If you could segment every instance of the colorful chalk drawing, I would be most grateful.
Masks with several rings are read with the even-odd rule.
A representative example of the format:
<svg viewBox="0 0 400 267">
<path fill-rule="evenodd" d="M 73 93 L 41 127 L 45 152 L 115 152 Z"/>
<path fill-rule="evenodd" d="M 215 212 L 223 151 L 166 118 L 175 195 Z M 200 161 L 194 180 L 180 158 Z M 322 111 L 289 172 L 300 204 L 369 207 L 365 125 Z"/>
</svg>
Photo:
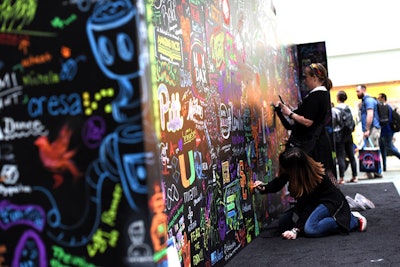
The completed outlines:
<svg viewBox="0 0 400 267">
<path fill-rule="evenodd" d="M 0 48 L 3 53 L 0 57 L 0 193 L 0 264 L 11 266 L 165 266 L 172 263 L 183 266 L 223 266 L 260 233 L 261 226 L 291 204 L 285 193 L 263 197 L 249 189 L 255 180 L 270 181 L 276 172 L 276 161 L 287 133 L 274 116 L 273 104 L 281 94 L 290 105 L 296 105 L 299 97 L 296 50 L 292 47 L 281 44 L 275 32 L 276 20 L 271 0 L 221 1 L 199 0 L 184 1 L 162 0 L 151 1 L 113 0 L 71 0 L 46 2 L 42 0 L 6 1 L 0 3 Z"/>
</svg>

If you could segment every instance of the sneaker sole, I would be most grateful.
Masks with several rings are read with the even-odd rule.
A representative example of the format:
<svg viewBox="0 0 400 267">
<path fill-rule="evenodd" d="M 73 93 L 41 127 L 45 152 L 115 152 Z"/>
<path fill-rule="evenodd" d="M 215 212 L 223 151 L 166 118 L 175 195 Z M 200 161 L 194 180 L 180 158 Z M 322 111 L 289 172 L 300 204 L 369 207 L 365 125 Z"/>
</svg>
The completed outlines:
<svg viewBox="0 0 400 267">
<path fill-rule="evenodd" d="M 349 205 L 351 210 L 366 210 L 366 208 L 360 203 L 356 201 L 350 197 L 349 196 L 345 196 L 346 199 Z"/>
<path fill-rule="evenodd" d="M 359 202 L 363 204 L 364 207 L 371 209 L 375 208 L 375 207 L 374 203 L 370 200 L 368 199 L 364 196 L 358 193 L 356 193 L 354 200 Z"/>
</svg>

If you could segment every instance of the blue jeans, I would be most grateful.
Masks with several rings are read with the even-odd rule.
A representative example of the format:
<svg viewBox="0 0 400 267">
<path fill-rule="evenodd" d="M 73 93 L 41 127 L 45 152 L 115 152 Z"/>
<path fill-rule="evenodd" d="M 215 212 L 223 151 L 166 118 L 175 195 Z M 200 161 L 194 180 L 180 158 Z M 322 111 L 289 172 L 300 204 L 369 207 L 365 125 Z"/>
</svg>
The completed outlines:
<svg viewBox="0 0 400 267">
<path fill-rule="evenodd" d="M 338 226 L 334 218 L 330 215 L 328 210 L 326 206 L 320 203 L 316 208 L 311 214 L 307 220 L 304 227 L 304 234 L 309 237 L 320 237 L 329 235 L 337 232 Z M 350 223 L 350 230 L 354 230 L 359 227 L 359 223 L 358 219 L 351 214 Z"/>
<path fill-rule="evenodd" d="M 400 153 L 393 143 L 393 134 L 390 134 L 386 136 L 382 136 L 381 134 L 379 142 L 381 153 L 383 166 L 383 170 L 386 171 L 386 158 L 388 153 L 390 153 L 400 159 Z"/>
</svg>

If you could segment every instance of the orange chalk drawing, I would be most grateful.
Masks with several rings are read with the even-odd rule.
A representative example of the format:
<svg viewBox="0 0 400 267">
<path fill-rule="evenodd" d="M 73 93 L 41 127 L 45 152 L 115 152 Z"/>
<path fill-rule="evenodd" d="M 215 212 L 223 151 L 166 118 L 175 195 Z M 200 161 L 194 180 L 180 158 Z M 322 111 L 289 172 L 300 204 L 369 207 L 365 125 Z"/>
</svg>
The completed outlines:
<svg viewBox="0 0 400 267">
<path fill-rule="evenodd" d="M 71 57 L 71 53 L 72 53 L 70 48 L 66 47 L 67 46 L 62 46 L 61 49 L 60 54 L 61 52 L 61 55 L 65 58 L 69 58 Z"/>
<path fill-rule="evenodd" d="M 150 209 L 155 213 L 152 219 L 150 230 L 150 234 L 153 245 L 154 251 L 156 253 L 166 248 L 166 243 L 168 238 L 167 233 L 167 220 L 168 220 L 167 216 L 164 212 L 165 206 L 164 201 L 163 194 L 159 185 L 154 185 L 155 193 L 151 198 L 149 202 Z"/>
<path fill-rule="evenodd" d="M 45 168 L 49 171 L 53 173 L 54 185 L 53 187 L 55 188 L 59 186 L 63 183 L 64 179 L 64 175 L 67 170 L 72 175 L 75 182 L 82 174 L 75 165 L 73 161 L 72 162 L 72 157 L 76 154 L 77 149 L 69 150 L 70 139 L 72 134 L 72 132 L 68 127 L 64 125 L 60 131 L 57 138 L 52 142 L 50 143 L 47 136 L 42 136 L 38 137 L 34 143 L 39 149 L 39 156 L 42 163 Z"/>
</svg>

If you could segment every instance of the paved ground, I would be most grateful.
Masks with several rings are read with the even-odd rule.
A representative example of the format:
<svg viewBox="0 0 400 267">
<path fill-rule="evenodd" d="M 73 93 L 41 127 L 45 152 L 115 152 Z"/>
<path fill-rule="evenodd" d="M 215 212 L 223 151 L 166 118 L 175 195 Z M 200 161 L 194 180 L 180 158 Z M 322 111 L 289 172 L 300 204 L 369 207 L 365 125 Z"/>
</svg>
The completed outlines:
<svg viewBox="0 0 400 267">
<path fill-rule="evenodd" d="M 376 208 L 360 211 L 368 220 L 368 229 L 364 234 L 357 231 L 352 232 L 348 235 L 335 235 L 318 238 L 299 238 L 295 240 L 286 240 L 276 235 L 277 227 L 276 221 L 263 231 L 251 243 L 247 245 L 224 266 L 229 267 L 245 266 L 260 267 L 310 267 L 339 267 L 358 266 L 362 267 L 373 266 L 385 266 L 389 267 L 400 266 L 400 242 L 399 244 L 400 234 L 398 230 L 400 223 L 399 211 L 400 207 L 399 194 L 392 182 L 381 182 L 373 184 L 360 182 L 349 184 L 339 185 L 344 195 L 355 196 L 357 192 L 367 197 L 374 203 Z"/>
<path fill-rule="evenodd" d="M 358 177 L 359 179 L 358 184 L 371 183 L 392 182 L 393 182 L 399 194 L 400 194 L 400 159 L 394 156 L 391 156 L 387 157 L 387 171 L 382 173 L 383 174 L 383 178 L 368 179 L 362 179 L 365 174 L 366 173 L 360 172 L 358 173 Z M 345 180 L 350 180 L 351 178 L 351 170 L 349 166 L 345 174 Z M 345 185 L 350 185 L 353 183 L 349 183 Z M 358 165 L 358 159 L 357 161 L 356 159 L 357 163 Z M 359 166 L 357 169 L 359 170 Z"/>
<path fill-rule="evenodd" d="M 325 266 L 329 267 L 338 266 L 400 266 L 400 246 L 398 241 L 400 237 L 399 227 L 400 221 L 398 214 L 399 208 L 400 180 L 400 160 L 390 155 L 387 159 L 387 171 L 383 173 L 383 178 L 369 179 L 363 179 L 356 183 L 348 183 L 339 186 L 345 195 L 353 196 L 357 193 L 361 193 L 372 201 L 376 205 L 376 209 L 367 209 L 361 213 L 368 218 L 368 231 L 364 233 L 355 232 L 348 235 L 337 235 L 321 238 L 299 238 L 292 242 L 273 235 L 271 231 L 275 230 L 272 224 L 270 229 L 263 232 L 228 262 L 225 266 L 251 266 L 255 267 L 262 266 L 280 267 Z M 344 176 L 347 181 L 351 178 L 351 172 L 349 168 Z M 366 173 L 359 173 L 358 178 L 362 177 Z M 375 182 L 375 186 L 369 186 Z"/>
</svg>

